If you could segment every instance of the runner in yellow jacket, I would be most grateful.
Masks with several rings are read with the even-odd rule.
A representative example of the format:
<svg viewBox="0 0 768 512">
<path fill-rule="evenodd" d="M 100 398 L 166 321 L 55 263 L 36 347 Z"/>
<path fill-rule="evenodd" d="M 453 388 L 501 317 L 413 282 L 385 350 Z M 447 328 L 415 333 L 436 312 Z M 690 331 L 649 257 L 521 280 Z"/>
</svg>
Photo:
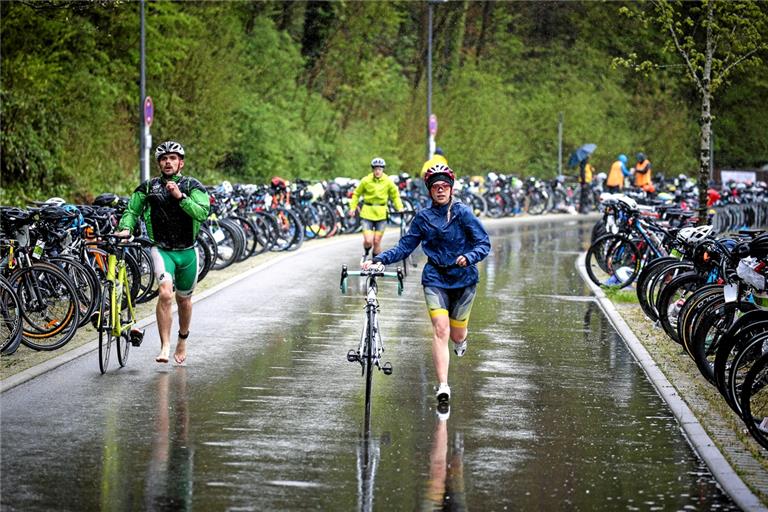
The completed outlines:
<svg viewBox="0 0 768 512">
<path fill-rule="evenodd" d="M 370 253 L 372 248 L 374 257 L 381 252 L 381 243 L 387 219 L 388 200 L 392 200 L 395 210 L 402 211 L 403 207 L 397 187 L 384 172 L 386 165 L 384 159 L 376 157 L 371 162 L 372 172 L 363 178 L 353 194 L 350 205 L 350 215 L 356 215 L 359 203 L 361 203 L 360 216 L 362 221 L 364 254 L 361 260 L 361 265 L 366 260 L 371 259 Z"/>
</svg>

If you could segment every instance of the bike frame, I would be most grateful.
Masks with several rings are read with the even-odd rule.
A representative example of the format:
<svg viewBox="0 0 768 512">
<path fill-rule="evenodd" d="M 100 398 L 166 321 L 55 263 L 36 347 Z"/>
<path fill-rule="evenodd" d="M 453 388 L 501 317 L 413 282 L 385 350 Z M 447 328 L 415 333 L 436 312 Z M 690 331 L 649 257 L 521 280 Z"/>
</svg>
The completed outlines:
<svg viewBox="0 0 768 512">
<path fill-rule="evenodd" d="M 112 334 L 118 339 L 124 331 L 128 330 L 136 323 L 134 310 L 130 294 L 130 284 L 128 281 L 125 260 L 122 258 L 118 259 L 116 254 L 109 252 L 107 264 L 107 281 L 112 283 L 110 294 L 110 306 L 112 326 Z M 121 322 L 122 302 L 122 295 L 125 294 L 127 304 L 130 317 L 129 321 L 125 323 Z M 121 292 L 118 297 L 118 284 L 121 285 Z M 126 251 L 124 247 L 117 250 Z"/>
</svg>

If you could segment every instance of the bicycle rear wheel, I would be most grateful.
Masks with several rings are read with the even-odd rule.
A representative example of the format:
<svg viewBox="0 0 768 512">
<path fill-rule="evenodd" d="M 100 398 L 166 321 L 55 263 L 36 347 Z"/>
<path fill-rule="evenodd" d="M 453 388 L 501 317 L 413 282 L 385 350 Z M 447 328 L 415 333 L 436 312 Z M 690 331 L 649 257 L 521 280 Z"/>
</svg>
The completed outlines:
<svg viewBox="0 0 768 512">
<path fill-rule="evenodd" d="M 768 449 L 768 354 L 764 354 L 750 369 L 745 378 L 741 398 L 742 417 L 752 435 L 764 448 Z"/>
<path fill-rule="evenodd" d="M 114 315 L 112 309 L 112 283 L 107 283 L 104 288 L 99 313 L 99 322 L 98 326 L 99 336 L 99 367 L 102 374 L 107 371 L 113 337 L 113 329 Z"/>
<path fill-rule="evenodd" d="M 21 313 L 21 308 L 18 297 L 13 289 L 5 278 L 0 275 L 0 351 L 9 354 L 14 353 L 20 342 L 23 323 Z"/>
<path fill-rule="evenodd" d="M 117 340 L 117 355 L 119 364 L 122 368 L 127 364 L 130 348 L 131 346 L 129 332 L 123 332 Z"/>
</svg>

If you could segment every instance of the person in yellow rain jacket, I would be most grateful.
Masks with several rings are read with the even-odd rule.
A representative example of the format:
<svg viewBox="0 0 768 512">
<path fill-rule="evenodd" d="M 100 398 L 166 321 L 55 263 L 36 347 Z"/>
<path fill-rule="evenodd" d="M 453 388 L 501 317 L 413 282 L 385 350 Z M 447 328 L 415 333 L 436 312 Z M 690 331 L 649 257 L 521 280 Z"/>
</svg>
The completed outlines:
<svg viewBox="0 0 768 512">
<path fill-rule="evenodd" d="M 432 167 L 437 164 L 448 165 L 447 159 L 445 157 L 443 150 L 439 147 L 437 147 L 433 156 L 423 164 L 421 171 L 420 176 L 423 180 L 426 171 Z"/>
<path fill-rule="evenodd" d="M 615 193 L 619 192 L 623 188 L 624 182 L 624 178 L 631 174 L 626 165 L 628 159 L 625 154 L 620 154 L 617 159 L 612 165 L 605 183 L 606 189 L 608 192 Z"/>
<path fill-rule="evenodd" d="M 634 186 L 645 190 L 651 183 L 651 175 L 652 167 L 650 162 L 644 153 L 640 152 L 636 156 L 637 162 L 633 168 L 634 176 Z"/>
<path fill-rule="evenodd" d="M 402 211 L 403 207 L 397 186 L 384 172 L 386 165 L 384 159 L 376 157 L 371 162 L 372 172 L 363 178 L 355 190 L 350 203 L 350 215 L 356 215 L 361 195 L 363 199 L 360 214 L 363 230 L 363 241 L 364 253 L 360 263 L 372 258 L 369 254 L 373 248 L 373 257 L 377 256 L 381 251 L 381 243 L 387 219 L 388 200 L 392 200 L 395 210 Z"/>
</svg>

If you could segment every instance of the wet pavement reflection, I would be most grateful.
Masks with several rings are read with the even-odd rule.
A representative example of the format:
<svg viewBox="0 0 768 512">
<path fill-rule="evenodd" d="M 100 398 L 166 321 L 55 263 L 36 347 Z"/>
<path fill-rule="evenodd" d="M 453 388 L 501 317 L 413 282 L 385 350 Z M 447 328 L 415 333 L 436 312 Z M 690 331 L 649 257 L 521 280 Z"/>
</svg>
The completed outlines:
<svg viewBox="0 0 768 512">
<path fill-rule="evenodd" d="M 394 366 L 394 375 L 375 374 L 371 429 L 363 429 L 364 385 L 359 364 L 346 362 L 346 352 L 357 344 L 363 319 L 363 290 L 352 286 L 347 296 L 338 291 L 339 269 L 359 257 L 359 239 L 324 245 L 280 262 L 195 305 L 188 365 L 159 367 L 152 361 L 158 340 L 149 333 L 126 367 L 100 376 L 94 353 L 3 394 L 0 403 L 1 504 L 3 510 L 297 510 L 606 510 L 736 509 L 689 446 L 671 414 L 589 294 L 574 268 L 575 257 L 589 239 L 591 224 L 559 220 L 555 223 L 490 225 L 494 251 L 480 267 L 481 281 L 470 321 L 469 349 L 465 357 L 451 360 L 450 378 L 453 394 L 449 415 L 435 410 L 429 324 L 417 272 L 408 276 L 404 295 L 398 297 L 391 282 L 379 288 L 386 357 Z"/>
</svg>

